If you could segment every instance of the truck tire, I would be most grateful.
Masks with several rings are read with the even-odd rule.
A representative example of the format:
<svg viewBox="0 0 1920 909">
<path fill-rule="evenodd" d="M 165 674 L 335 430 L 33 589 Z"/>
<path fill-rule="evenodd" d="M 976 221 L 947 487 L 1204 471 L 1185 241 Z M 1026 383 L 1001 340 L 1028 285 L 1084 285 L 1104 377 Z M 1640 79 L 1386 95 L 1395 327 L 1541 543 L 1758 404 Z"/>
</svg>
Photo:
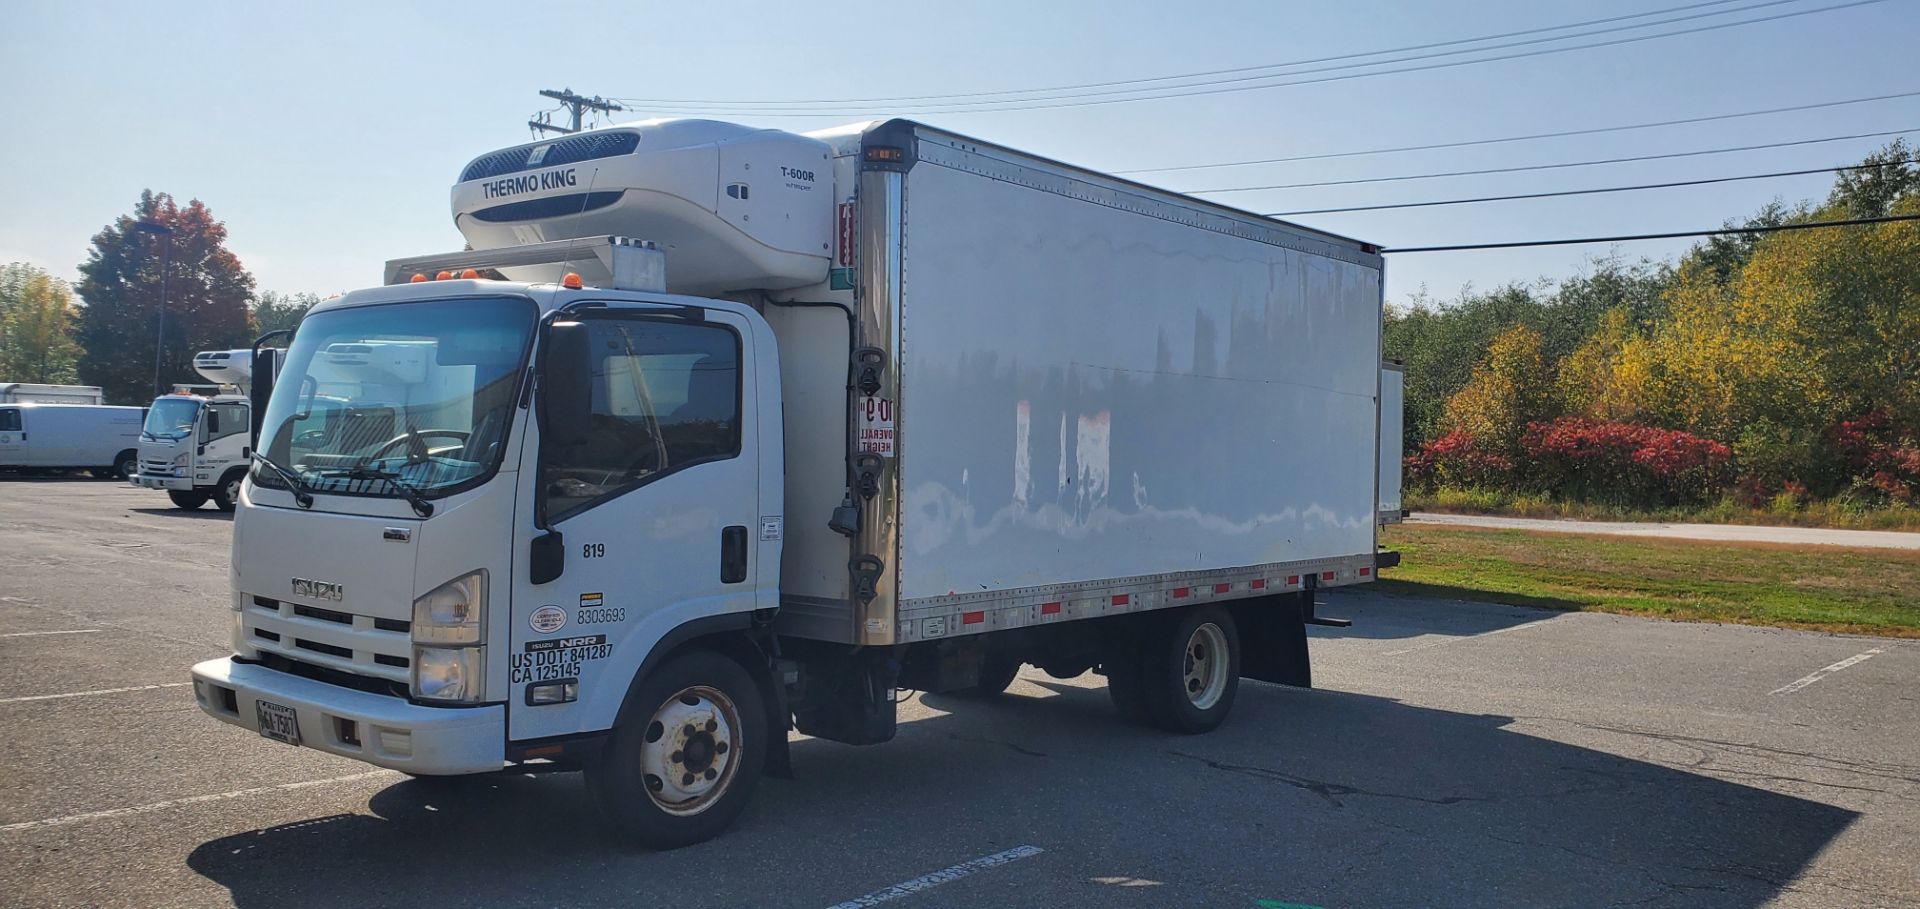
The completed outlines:
<svg viewBox="0 0 1920 909">
<path fill-rule="evenodd" d="M 112 466 L 112 476 L 124 481 L 130 481 L 136 476 L 138 469 L 137 452 L 129 450 L 120 453 L 116 458 Z"/>
<path fill-rule="evenodd" d="M 168 497 L 176 507 L 187 510 L 196 510 L 208 501 L 208 494 L 197 490 L 168 490 Z"/>
<path fill-rule="evenodd" d="M 1185 609 L 1163 620 L 1142 624 L 1131 653 L 1108 669 L 1110 694 L 1124 716 L 1172 732 L 1195 735 L 1213 730 L 1225 721 L 1237 693 L 1241 660 L 1237 630 L 1229 611 L 1218 604 Z"/>
<path fill-rule="evenodd" d="M 226 512 L 234 512 L 239 496 L 241 486 L 245 476 L 245 471 L 236 469 L 230 471 L 222 477 L 219 483 L 212 491 L 212 499 L 219 510 Z"/>
<path fill-rule="evenodd" d="M 691 649 L 669 659 L 640 683 L 628 698 L 601 755 L 586 767 L 586 782 L 603 816 L 617 831 L 641 845 L 656 850 L 674 849 L 707 840 L 721 833 L 743 811 L 764 768 L 770 727 L 759 687 L 740 664 L 711 650 Z"/>
</svg>

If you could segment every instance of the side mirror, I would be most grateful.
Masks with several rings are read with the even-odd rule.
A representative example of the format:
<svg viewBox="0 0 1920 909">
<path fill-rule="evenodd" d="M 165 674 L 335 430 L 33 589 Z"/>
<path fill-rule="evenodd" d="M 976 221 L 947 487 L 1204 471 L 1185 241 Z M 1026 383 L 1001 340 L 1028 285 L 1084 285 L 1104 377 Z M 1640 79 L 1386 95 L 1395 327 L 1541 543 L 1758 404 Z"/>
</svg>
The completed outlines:
<svg viewBox="0 0 1920 909">
<path fill-rule="evenodd" d="M 592 404 L 592 355 L 589 326 L 579 322 L 555 322 L 548 327 L 540 377 L 541 399 L 541 424 L 544 441 L 549 444 L 572 445 L 586 441 L 590 437 Z"/>
</svg>

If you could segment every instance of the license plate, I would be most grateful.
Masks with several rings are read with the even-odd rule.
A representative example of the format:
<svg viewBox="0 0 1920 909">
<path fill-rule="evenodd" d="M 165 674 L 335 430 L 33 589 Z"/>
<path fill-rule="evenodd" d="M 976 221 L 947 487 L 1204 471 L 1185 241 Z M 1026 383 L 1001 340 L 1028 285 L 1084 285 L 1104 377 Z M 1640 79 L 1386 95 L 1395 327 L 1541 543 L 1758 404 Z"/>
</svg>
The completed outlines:
<svg viewBox="0 0 1920 909">
<path fill-rule="evenodd" d="M 259 732 L 264 737 L 293 745 L 300 745 L 300 738 L 296 713 L 292 708 L 262 700 L 256 700 L 256 711 Z"/>
</svg>

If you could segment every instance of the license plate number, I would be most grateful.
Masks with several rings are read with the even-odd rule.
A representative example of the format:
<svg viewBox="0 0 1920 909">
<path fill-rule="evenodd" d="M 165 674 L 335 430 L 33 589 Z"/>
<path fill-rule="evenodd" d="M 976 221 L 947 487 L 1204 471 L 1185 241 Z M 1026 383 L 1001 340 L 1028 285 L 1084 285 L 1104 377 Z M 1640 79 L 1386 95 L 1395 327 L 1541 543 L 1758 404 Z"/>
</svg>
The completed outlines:
<svg viewBox="0 0 1920 909">
<path fill-rule="evenodd" d="M 292 708 L 262 700 L 256 700 L 256 711 L 259 732 L 264 737 L 292 745 L 300 745 L 300 738 L 296 713 Z"/>
</svg>

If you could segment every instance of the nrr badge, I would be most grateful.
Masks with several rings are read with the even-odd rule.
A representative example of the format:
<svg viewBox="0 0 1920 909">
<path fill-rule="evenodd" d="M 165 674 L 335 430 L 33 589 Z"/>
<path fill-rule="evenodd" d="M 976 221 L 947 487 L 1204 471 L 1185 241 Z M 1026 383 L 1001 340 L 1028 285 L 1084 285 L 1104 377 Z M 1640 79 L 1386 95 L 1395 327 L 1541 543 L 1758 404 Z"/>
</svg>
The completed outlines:
<svg viewBox="0 0 1920 909">
<path fill-rule="evenodd" d="M 532 612 L 529 617 L 529 625 L 535 632 L 544 634 L 557 631 L 565 625 L 567 619 L 566 614 L 560 606 L 550 604 L 541 606 Z"/>
</svg>

